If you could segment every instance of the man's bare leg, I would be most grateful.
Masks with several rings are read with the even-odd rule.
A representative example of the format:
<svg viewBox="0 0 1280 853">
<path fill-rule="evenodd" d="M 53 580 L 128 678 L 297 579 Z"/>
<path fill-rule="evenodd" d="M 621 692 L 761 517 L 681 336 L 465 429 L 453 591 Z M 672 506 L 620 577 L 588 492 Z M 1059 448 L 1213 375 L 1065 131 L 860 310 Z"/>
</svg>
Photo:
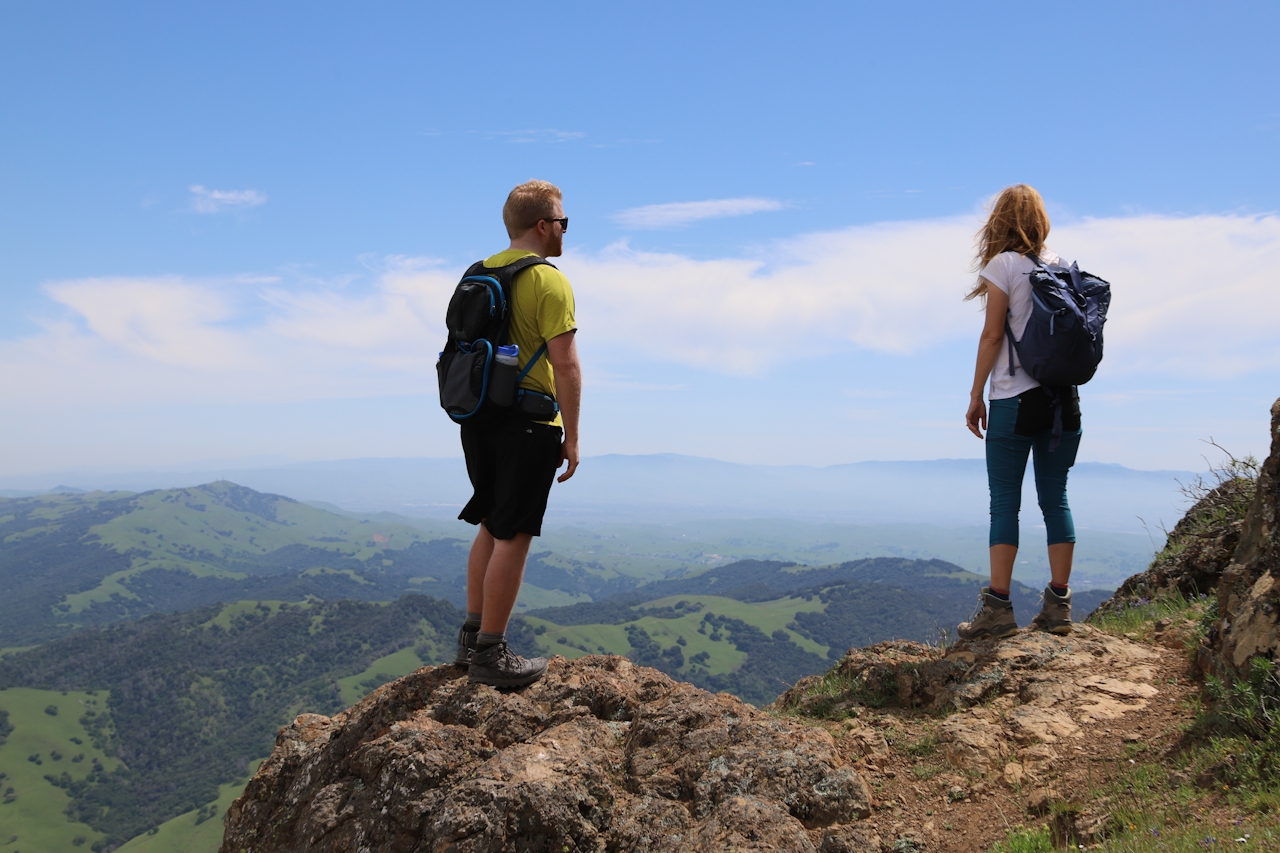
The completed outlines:
<svg viewBox="0 0 1280 853">
<path fill-rule="evenodd" d="M 483 577 L 481 634 L 504 634 L 518 596 L 523 577 L 527 557 L 533 537 L 529 534 L 517 533 L 511 540 L 499 540 L 489 536 L 492 543 L 487 569 Z M 471 573 L 469 565 L 468 598 L 470 602 Z"/>
<path fill-rule="evenodd" d="M 495 539 L 482 521 L 479 526 L 477 535 L 470 550 L 467 567 L 467 612 L 472 613 L 483 613 L 485 577 L 490 560 L 494 551 Z"/>
</svg>

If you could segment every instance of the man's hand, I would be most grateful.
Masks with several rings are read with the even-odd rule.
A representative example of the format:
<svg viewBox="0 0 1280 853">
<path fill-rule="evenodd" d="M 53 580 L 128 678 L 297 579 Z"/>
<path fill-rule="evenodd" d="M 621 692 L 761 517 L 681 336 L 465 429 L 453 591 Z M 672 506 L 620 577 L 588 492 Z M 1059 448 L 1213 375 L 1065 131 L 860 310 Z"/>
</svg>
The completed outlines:
<svg viewBox="0 0 1280 853">
<path fill-rule="evenodd" d="M 982 430 L 987 429 L 987 411 L 984 400 L 980 396 L 972 398 L 966 414 L 966 424 L 970 431 L 979 438 L 983 438 Z"/>
<path fill-rule="evenodd" d="M 567 470 L 556 480 L 562 483 L 572 477 L 579 463 L 578 436 L 579 415 L 582 385 L 581 369 L 576 349 L 575 332 L 571 330 L 547 341 L 547 355 L 553 368 L 557 399 L 564 430 L 560 461 L 556 467 L 568 462 Z"/>
<path fill-rule="evenodd" d="M 557 478 L 557 482 L 563 483 L 573 476 L 579 463 L 579 455 L 578 446 L 576 442 L 571 443 L 567 441 L 562 442 L 560 460 L 557 465 L 557 469 L 567 461 L 568 466 L 564 473 Z"/>
</svg>

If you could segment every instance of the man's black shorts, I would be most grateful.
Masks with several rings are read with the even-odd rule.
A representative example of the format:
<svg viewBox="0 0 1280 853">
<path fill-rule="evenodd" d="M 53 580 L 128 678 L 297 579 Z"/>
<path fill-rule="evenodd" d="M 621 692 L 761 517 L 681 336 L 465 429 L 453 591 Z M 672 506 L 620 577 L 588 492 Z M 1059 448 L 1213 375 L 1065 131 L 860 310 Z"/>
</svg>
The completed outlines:
<svg viewBox="0 0 1280 853">
<path fill-rule="evenodd" d="M 512 539 L 518 532 L 539 536 L 550 489 L 560 462 L 562 429 L 558 427 L 515 419 L 505 419 L 491 426 L 477 427 L 464 424 L 461 428 L 461 438 L 473 495 L 458 518 L 474 525 L 484 522 L 490 533 L 497 539 Z"/>
</svg>

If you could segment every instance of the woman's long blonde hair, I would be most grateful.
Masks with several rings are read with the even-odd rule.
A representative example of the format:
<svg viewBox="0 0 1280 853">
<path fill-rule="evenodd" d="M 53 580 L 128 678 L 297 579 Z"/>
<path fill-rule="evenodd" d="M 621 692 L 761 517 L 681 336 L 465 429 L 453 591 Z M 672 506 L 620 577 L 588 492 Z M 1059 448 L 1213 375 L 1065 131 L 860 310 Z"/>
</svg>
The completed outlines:
<svg viewBox="0 0 1280 853">
<path fill-rule="evenodd" d="M 980 270 L 1001 252 L 1012 251 L 1025 254 L 1043 254 L 1045 241 L 1050 230 L 1050 221 L 1040 194 L 1029 185 L 1017 184 L 1002 191 L 995 199 L 988 219 L 976 236 L 977 252 L 974 263 L 975 271 Z M 974 288 L 965 296 L 966 300 L 986 295 L 987 282 L 980 277 Z"/>
</svg>

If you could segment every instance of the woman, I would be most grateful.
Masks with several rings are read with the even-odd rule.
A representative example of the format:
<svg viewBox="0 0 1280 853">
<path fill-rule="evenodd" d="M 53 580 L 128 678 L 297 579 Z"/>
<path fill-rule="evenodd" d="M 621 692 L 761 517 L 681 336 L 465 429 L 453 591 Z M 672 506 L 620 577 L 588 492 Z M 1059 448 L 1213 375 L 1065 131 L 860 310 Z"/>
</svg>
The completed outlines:
<svg viewBox="0 0 1280 853">
<path fill-rule="evenodd" d="M 1042 608 L 1032 625 L 1059 635 L 1070 633 L 1071 594 L 1068 585 L 1076 536 L 1066 494 L 1067 473 L 1074 463 L 1081 435 L 1078 397 L 1073 386 L 1054 389 L 1063 400 L 1062 429 L 1056 448 L 1052 440 L 1053 418 L 1050 392 L 1023 370 L 1006 337 L 1006 324 L 1019 339 L 1032 313 L 1032 296 L 1028 275 L 1035 267 L 1033 256 L 1048 264 L 1061 260 L 1043 245 L 1051 226 L 1041 196 L 1030 186 L 1020 184 L 1001 191 L 978 238 L 979 281 L 965 299 L 982 298 L 985 304 L 985 322 L 978 346 L 975 374 L 966 419 L 969 430 L 981 440 L 986 429 L 986 459 L 990 493 L 990 585 L 980 591 L 981 608 L 970 622 L 961 623 L 957 632 L 961 639 L 1010 636 L 1018 630 L 1009 596 L 1013 569 L 1019 545 L 1018 515 L 1028 454 L 1033 456 L 1037 495 L 1046 526 L 1051 577 Z M 983 387 L 990 380 L 990 412 L 983 401 Z"/>
</svg>

